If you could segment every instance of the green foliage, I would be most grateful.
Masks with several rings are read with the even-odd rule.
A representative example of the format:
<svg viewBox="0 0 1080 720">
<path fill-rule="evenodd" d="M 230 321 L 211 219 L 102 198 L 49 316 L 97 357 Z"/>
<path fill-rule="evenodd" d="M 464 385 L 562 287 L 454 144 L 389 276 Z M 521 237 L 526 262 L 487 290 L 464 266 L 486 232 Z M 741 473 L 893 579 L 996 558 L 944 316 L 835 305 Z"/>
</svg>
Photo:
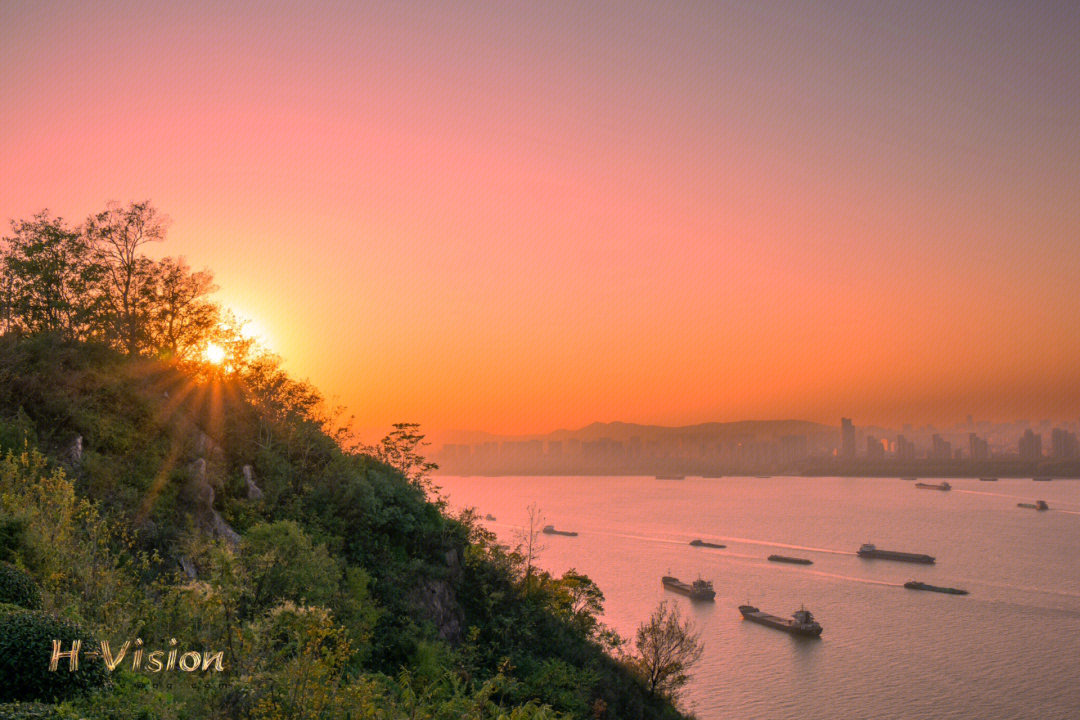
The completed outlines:
<svg viewBox="0 0 1080 720">
<path fill-rule="evenodd" d="M 646 623 L 642 623 L 637 630 L 635 644 L 637 655 L 632 661 L 645 681 L 650 693 L 673 698 L 689 680 L 688 669 L 700 659 L 703 649 L 700 636 L 695 630 L 691 619 L 682 620 L 678 605 L 663 600 Z"/>
<path fill-rule="evenodd" d="M 33 702 L 31 703 L 0 703 L 0 720 L 70 720 L 74 715 L 64 711 L 57 705 Z"/>
<path fill-rule="evenodd" d="M 95 262 L 93 245 L 83 234 L 72 228 L 62 218 L 50 216 L 45 210 L 29 220 L 12 222 L 12 235 L 4 239 L 7 248 L 0 260 L 4 271 L 7 332 L 28 333 L 62 333 L 70 337 L 86 339 L 92 334 L 93 322 L 99 310 L 99 304 L 91 298 L 93 288 L 103 277 L 103 268 Z"/>
<path fill-rule="evenodd" d="M 419 425 L 415 423 L 396 423 L 391 431 L 376 446 L 362 447 L 363 451 L 396 469 L 412 484 L 428 494 L 434 490 L 429 474 L 438 468 L 437 464 L 427 461 L 419 451 L 421 447 L 428 444 L 423 442 L 425 436 L 419 432 Z"/>
<path fill-rule="evenodd" d="M 24 335 L 51 333 L 67 339 L 99 341 L 131 355 L 140 354 L 184 359 L 192 356 L 196 348 L 203 347 L 219 321 L 222 311 L 206 297 L 216 289 L 209 271 L 193 272 L 182 259 L 152 260 L 140 252 L 141 246 L 165 239 L 167 219 L 146 201 L 123 206 L 112 204 L 77 228 L 44 211 L 29 220 L 12 222 L 12 234 L 5 238 L 0 263 L 5 279 L 4 305 L 5 333 Z"/>
<path fill-rule="evenodd" d="M 116 522 L 101 515 L 95 503 L 77 496 L 74 485 L 61 467 L 48 471 L 46 458 L 35 450 L 17 455 L 10 453 L 0 460 L 0 512 L 22 517 L 26 523 L 25 538 L 19 558 L 40 582 L 45 609 L 88 622 L 94 628 L 108 628 L 110 632 L 125 634 L 137 630 L 140 623 L 137 614 L 147 609 L 152 600 L 138 587 L 137 578 L 148 567 L 148 558 L 134 550 L 122 527 Z"/>
<path fill-rule="evenodd" d="M 285 600 L 301 603 L 325 604 L 338 593 L 338 584 L 341 573 L 337 563 L 331 558 L 324 545 L 315 545 L 294 521 L 280 521 L 270 524 L 260 523 L 250 528 L 242 541 L 240 560 L 250 580 L 252 601 L 257 609 Z"/>
<path fill-rule="evenodd" d="M 0 613 L 0 676 L 5 679 L 0 685 L 0 702 L 31 700 L 53 701 L 67 699 L 105 685 L 107 681 L 107 672 L 102 661 L 80 657 L 77 671 L 69 671 L 65 658 L 56 672 L 49 669 L 54 639 L 60 641 L 62 650 L 71 650 L 74 640 L 81 640 L 85 649 L 93 649 L 94 640 L 77 625 L 38 611 L 26 611 Z"/>
<path fill-rule="evenodd" d="M 24 547 L 27 524 L 25 519 L 13 516 L 0 510 L 0 563 L 8 562 L 14 558 Z"/>
<path fill-rule="evenodd" d="M 30 609 L 38 609 L 41 604 L 41 596 L 36 584 L 26 572 L 12 565 L 5 563 L 0 563 L 0 603 L 7 603 Z"/>
<path fill-rule="evenodd" d="M 227 672 L 207 675 L 115 671 L 112 685 L 57 707 L 73 717 L 222 718 L 361 717 L 500 720 L 587 717 L 628 719 L 681 717 L 611 655 L 617 638 L 600 623 L 604 596 L 589 578 L 573 570 L 554 578 L 517 552 L 505 552 L 470 512 L 451 518 L 431 483 L 418 426 L 398 424 L 378 447 L 352 448 L 315 388 L 287 377 L 277 360 L 258 351 L 229 319 L 211 332 L 199 318 L 200 286 L 210 282 L 177 262 L 169 279 L 153 275 L 164 267 L 138 259 L 138 218 L 117 211 L 95 220 L 92 238 L 98 248 L 114 230 L 132 260 L 113 254 L 110 267 L 132 272 L 128 307 L 116 306 L 120 286 L 111 277 L 106 306 L 83 334 L 102 342 L 78 341 L 70 327 L 47 334 L 9 325 L 0 346 L 0 554 L 28 572 L 39 588 L 41 607 L 108 639 L 143 637 L 151 646 L 177 636 L 190 646 L 225 651 Z M 193 482 L 190 467 L 197 458 L 206 460 L 206 482 L 215 490 L 214 509 L 243 536 L 235 548 L 205 534 L 205 486 Z M 224 366 L 210 369 L 178 362 L 211 337 L 227 346 Z M 164 331 L 170 321 L 143 287 L 159 295 L 170 281 L 181 324 Z M 250 464 L 264 497 L 249 500 L 241 469 Z M 0 600 L 4 618 L 27 613 Z M 82 437 L 81 454 L 72 450 L 75 437 Z"/>
<path fill-rule="evenodd" d="M 33 419 L 19 406 L 11 418 L 0 418 L 0 453 L 5 454 L 10 451 L 19 451 L 28 447 L 37 447 L 38 441 Z"/>
</svg>

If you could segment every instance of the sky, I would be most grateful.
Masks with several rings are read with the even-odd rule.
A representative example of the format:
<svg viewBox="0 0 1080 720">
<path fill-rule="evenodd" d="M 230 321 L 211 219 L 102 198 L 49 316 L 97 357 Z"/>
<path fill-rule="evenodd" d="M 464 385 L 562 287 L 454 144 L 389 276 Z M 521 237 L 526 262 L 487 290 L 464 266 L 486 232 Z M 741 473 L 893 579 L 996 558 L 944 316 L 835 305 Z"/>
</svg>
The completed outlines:
<svg viewBox="0 0 1080 720">
<path fill-rule="evenodd" d="M 1080 402 L 1080 4 L 1072 2 L 546 3 L 181 3 L 0 3 L 0 222 L 48 208 L 76 223 L 111 201 L 150 200 L 173 219 L 168 238 L 153 254 L 180 256 L 215 273 L 222 303 L 251 320 L 290 371 L 349 409 L 362 429 L 411 420 L 425 427 L 525 434 L 614 420 L 671 425 L 774 417 L 886 425 L 978 419 L 1078 419 Z"/>
</svg>

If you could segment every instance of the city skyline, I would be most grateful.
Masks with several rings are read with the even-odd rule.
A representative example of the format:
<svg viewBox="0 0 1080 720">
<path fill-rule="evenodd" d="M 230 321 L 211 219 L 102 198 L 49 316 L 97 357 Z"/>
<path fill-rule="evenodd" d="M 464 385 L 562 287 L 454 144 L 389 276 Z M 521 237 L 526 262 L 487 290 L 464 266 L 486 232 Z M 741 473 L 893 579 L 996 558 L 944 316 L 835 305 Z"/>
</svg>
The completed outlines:
<svg viewBox="0 0 1080 720">
<path fill-rule="evenodd" d="M 564 430 L 533 437 L 459 435 L 454 442 L 434 443 L 432 455 L 445 475 L 487 475 L 644 474 L 679 473 L 704 475 L 773 473 L 807 475 L 834 474 L 878 475 L 921 474 L 953 476 L 1056 474 L 1060 477 L 1074 477 L 1080 470 L 1080 423 L 1022 422 L 996 424 L 972 419 L 949 428 L 904 426 L 900 429 L 855 426 L 850 418 L 842 418 L 839 427 L 799 421 L 752 421 L 737 423 L 711 423 L 681 427 L 646 426 L 622 423 L 595 423 L 577 430 Z"/>
</svg>

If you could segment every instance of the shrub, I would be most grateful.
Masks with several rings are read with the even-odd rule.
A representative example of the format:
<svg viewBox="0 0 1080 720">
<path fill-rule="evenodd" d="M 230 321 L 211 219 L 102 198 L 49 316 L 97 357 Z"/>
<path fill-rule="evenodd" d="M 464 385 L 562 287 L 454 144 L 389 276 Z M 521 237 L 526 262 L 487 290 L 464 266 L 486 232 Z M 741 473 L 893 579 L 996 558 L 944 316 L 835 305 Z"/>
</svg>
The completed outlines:
<svg viewBox="0 0 1080 720">
<path fill-rule="evenodd" d="M 0 563 L 0 603 L 7 603 L 30 609 L 36 609 L 40 607 L 41 601 L 40 593 L 33 579 L 24 571 L 12 565 L 5 563 Z"/>
<path fill-rule="evenodd" d="M 106 684 L 107 674 L 102 660 L 86 657 L 86 651 L 95 649 L 93 640 L 77 624 L 59 619 L 39 611 L 24 610 L 0 613 L 0 678 L 5 679 L 0 685 L 0 702 L 25 701 L 55 701 L 69 698 Z M 59 640 L 64 651 L 70 650 L 75 639 L 83 640 L 77 671 L 69 672 L 67 658 L 61 659 L 57 671 L 49 671 L 53 639 Z"/>
<path fill-rule="evenodd" d="M 61 714 L 56 706 L 47 704 L 35 703 L 2 703 L 0 707 L 0 720 L 58 720 L 67 716 Z"/>
<path fill-rule="evenodd" d="M 22 548 L 25 540 L 27 522 L 22 518 L 13 516 L 0 509 L 0 562 L 10 561 Z"/>
</svg>

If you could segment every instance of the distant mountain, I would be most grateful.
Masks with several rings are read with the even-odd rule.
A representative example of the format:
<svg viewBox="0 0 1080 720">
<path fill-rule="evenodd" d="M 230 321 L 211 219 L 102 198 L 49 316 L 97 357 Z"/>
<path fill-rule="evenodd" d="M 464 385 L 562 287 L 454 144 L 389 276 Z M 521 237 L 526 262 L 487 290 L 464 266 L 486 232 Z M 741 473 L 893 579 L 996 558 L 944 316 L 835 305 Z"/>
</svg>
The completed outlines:
<svg viewBox="0 0 1080 720">
<path fill-rule="evenodd" d="M 674 427 L 617 422 L 605 423 L 593 423 L 578 430 L 562 430 L 553 432 L 544 438 L 554 440 L 577 439 L 583 441 L 594 441 L 601 438 L 624 441 L 637 436 L 643 441 L 676 438 L 725 440 L 740 438 L 755 438 L 759 439 L 778 438 L 787 435 L 813 435 L 836 432 L 838 428 L 802 420 L 765 420 L 760 421 L 716 422 Z"/>
<path fill-rule="evenodd" d="M 517 435 L 504 435 L 474 431 L 436 431 L 429 434 L 428 438 L 436 447 L 445 444 L 464 444 L 473 445 L 485 442 L 496 442 L 534 440 L 556 441 L 577 440 L 585 442 L 595 441 L 603 438 L 625 442 L 637 436 L 643 442 L 674 438 L 724 440 L 749 438 L 760 439 L 778 438 L 789 435 L 804 435 L 808 437 L 838 432 L 838 427 L 807 421 L 789 420 L 754 420 L 731 422 L 713 422 L 682 426 L 665 426 L 618 422 L 595 422 L 578 429 L 562 429 L 543 434 Z"/>
</svg>

